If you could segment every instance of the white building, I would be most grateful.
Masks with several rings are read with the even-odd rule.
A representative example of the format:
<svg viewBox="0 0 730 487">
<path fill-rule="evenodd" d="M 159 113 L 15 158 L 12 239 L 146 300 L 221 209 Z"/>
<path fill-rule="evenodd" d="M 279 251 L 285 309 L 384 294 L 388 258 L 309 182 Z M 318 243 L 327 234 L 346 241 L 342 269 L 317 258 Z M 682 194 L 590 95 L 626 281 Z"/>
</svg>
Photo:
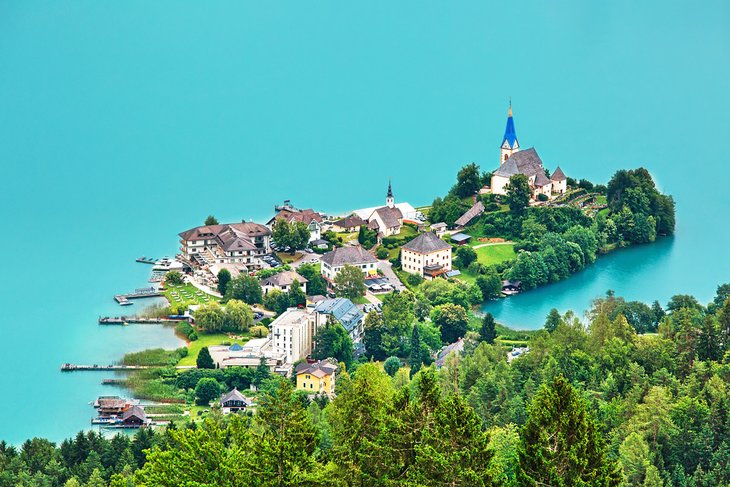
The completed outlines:
<svg viewBox="0 0 730 487">
<path fill-rule="evenodd" d="M 521 151 L 517 138 L 512 113 L 511 104 L 508 111 L 508 118 L 503 141 L 500 147 L 500 167 L 492 174 L 490 191 L 494 194 L 505 195 L 511 177 L 517 174 L 524 174 L 527 178 L 530 186 L 532 199 L 536 200 L 542 194 L 550 198 L 554 197 L 565 192 L 567 188 L 567 178 L 558 166 L 550 178 L 546 176 L 542 161 L 534 148 L 531 148 Z"/>
<path fill-rule="evenodd" d="M 243 345 L 238 344 L 213 346 L 208 347 L 209 352 L 217 368 L 237 367 L 254 368 L 258 367 L 260 363 L 261 357 L 265 358 L 267 364 L 272 372 L 287 376 L 291 374 L 292 367 L 291 363 L 286 363 L 286 355 L 282 352 L 274 349 L 272 341 L 270 337 L 264 338 L 252 339 Z"/>
<path fill-rule="evenodd" d="M 181 254 L 191 264 L 201 266 L 210 266 L 216 264 L 235 264 L 248 267 L 260 267 L 259 256 L 270 253 L 270 238 L 271 232 L 266 226 L 251 222 L 200 226 L 180 233 Z"/>
<path fill-rule="evenodd" d="M 372 207 L 354 210 L 353 215 L 375 226 L 369 228 L 382 232 L 382 236 L 388 236 L 400 233 L 400 228 L 404 222 L 416 224 L 421 224 L 425 219 L 423 215 L 407 202 L 401 203 L 395 203 L 390 180 L 386 197 L 386 205 L 379 207 Z"/>
<path fill-rule="evenodd" d="M 275 321 L 271 323 L 271 336 L 274 350 L 279 353 L 284 354 L 286 363 L 291 364 L 300 360 L 304 359 L 311 354 L 316 330 L 315 316 L 307 309 L 290 308 L 278 317 Z"/>
<path fill-rule="evenodd" d="M 323 277 L 331 282 L 345 265 L 348 265 L 360 268 L 365 276 L 368 276 L 377 274 L 377 260 L 366 250 L 360 246 L 348 246 L 337 248 L 324 254 L 321 259 L 321 273 Z"/>
<path fill-rule="evenodd" d="M 434 233 L 430 232 L 426 232 L 419 235 L 415 238 L 401 247 L 401 266 L 404 271 L 431 279 L 452 270 L 452 247 L 446 242 L 441 239 Z"/>
</svg>

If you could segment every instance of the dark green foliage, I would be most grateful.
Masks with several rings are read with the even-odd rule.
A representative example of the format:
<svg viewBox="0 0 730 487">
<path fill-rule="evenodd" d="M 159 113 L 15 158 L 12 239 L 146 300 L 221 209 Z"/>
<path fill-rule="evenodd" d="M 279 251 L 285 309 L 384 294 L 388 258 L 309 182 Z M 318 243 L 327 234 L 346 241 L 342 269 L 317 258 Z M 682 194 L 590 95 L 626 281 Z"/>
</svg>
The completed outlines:
<svg viewBox="0 0 730 487">
<path fill-rule="evenodd" d="M 307 295 L 326 295 L 327 291 L 327 285 L 325 280 L 321 275 L 321 274 L 313 264 L 302 264 L 297 268 L 297 272 L 303 277 L 308 280 L 307 289 Z"/>
<path fill-rule="evenodd" d="M 494 317 L 491 313 L 487 312 L 482 318 L 481 322 L 481 326 L 479 332 L 480 340 L 487 342 L 485 343 L 493 344 L 497 336 L 496 329 L 496 323 Z"/>
<path fill-rule="evenodd" d="M 557 309 L 553 308 L 550 311 L 546 320 L 544 328 L 549 332 L 552 332 L 556 330 L 558 326 L 562 321 L 561 316 Z"/>
<path fill-rule="evenodd" d="M 431 313 L 431 319 L 435 325 L 439 326 L 441 330 L 441 339 L 447 344 L 452 343 L 465 336 L 467 330 L 468 320 L 467 310 L 463 306 L 447 303 L 435 307 Z"/>
<path fill-rule="evenodd" d="M 195 387 L 195 395 L 197 404 L 202 405 L 207 405 L 207 404 L 220 396 L 221 390 L 220 384 L 213 378 L 205 377 L 200 379 Z"/>
<path fill-rule="evenodd" d="M 289 247 L 292 255 L 298 250 L 306 248 L 311 235 L 306 223 L 298 221 L 289 222 L 282 218 L 277 218 L 272 227 L 272 237 L 279 246 Z"/>
<path fill-rule="evenodd" d="M 262 288 L 257 278 L 241 272 L 236 278 L 231 280 L 227 286 L 225 300 L 234 299 L 242 301 L 248 304 L 257 304 L 262 303 L 263 295 Z"/>
<path fill-rule="evenodd" d="M 443 199 L 439 197 L 435 198 L 429 211 L 429 220 L 436 223 L 443 222 L 451 227 L 460 216 L 469 209 L 469 205 L 465 204 L 457 196 L 448 196 Z"/>
<path fill-rule="evenodd" d="M 559 375 L 549 386 L 544 384 L 535 397 L 529 410 L 529 417 L 522 431 L 522 446 L 520 450 L 520 468 L 519 473 L 520 483 L 527 485 L 548 485 L 563 486 L 586 485 L 621 485 L 621 478 L 617 465 L 609 459 L 599 430 L 593 418 L 587 410 L 586 402 L 563 377 Z"/>
<path fill-rule="evenodd" d="M 165 279 L 166 283 L 168 283 L 172 285 L 179 285 L 183 283 L 183 278 L 182 274 L 178 271 L 170 271 L 165 274 Z"/>
<path fill-rule="evenodd" d="M 218 220 L 212 215 L 210 215 L 205 219 L 204 224 L 204 225 L 208 226 L 217 225 L 219 224 Z"/>
<path fill-rule="evenodd" d="M 500 277 L 493 266 L 489 266 L 484 275 L 479 275 L 476 280 L 476 285 L 480 288 L 484 300 L 494 299 L 499 297 L 501 295 L 502 285 Z"/>
<path fill-rule="evenodd" d="M 202 369 L 215 369 L 215 364 L 209 352 L 208 347 L 202 347 L 196 359 L 196 364 L 197 368 Z"/>
<path fill-rule="evenodd" d="M 531 193 L 527 177 L 523 174 L 516 174 L 511 177 L 507 187 L 506 200 L 510 208 L 511 212 L 518 215 L 523 213 L 529 204 Z"/>
<path fill-rule="evenodd" d="M 353 361 L 353 344 L 349 335 L 343 326 L 339 323 L 332 320 L 330 315 L 327 323 L 318 332 L 315 338 L 315 346 L 311 356 L 318 360 L 330 358 L 335 358 L 339 362 L 343 362 L 348 368 Z"/>
<path fill-rule="evenodd" d="M 221 295 L 226 295 L 227 286 L 231 279 L 230 271 L 226 269 L 221 269 L 218 273 L 217 277 L 218 281 L 217 287 L 218 291 Z"/>
<path fill-rule="evenodd" d="M 414 326 L 412 332 L 410 342 L 410 353 L 408 361 L 410 368 L 410 376 L 413 377 L 421 368 L 423 361 L 421 350 L 421 340 L 418 326 Z"/>
<path fill-rule="evenodd" d="M 482 185 L 479 167 L 474 163 L 465 166 L 460 169 L 457 175 L 457 182 L 453 190 L 456 196 L 463 198 L 473 195 L 478 192 Z"/>
<path fill-rule="evenodd" d="M 477 261 L 477 256 L 476 251 L 472 248 L 468 246 L 460 246 L 456 251 L 456 259 L 455 266 L 461 269 L 466 269 L 473 262 Z"/>
<path fill-rule="evenodd" d="M 377 231 L 368 229 L 365 225 L 361 225 L 359 230 L 358 237 L 358 241 L 364 248 L 369 249 L 373 247 L 377 242 Z"/>
<path fill-rule="evenodd" d="M 379 246 L 376 251 L 376 256 L 377 258 L 382 260 L 388 258 L 389 254 L 388 249 L 382 246 Z"/>
<path fill-rule="evenodd" d="M 389 376 L 393 377 L 398 370 L 402 365 L 400 360 L 398 357 L 390 356 L 384 363 L 384 369 Z"/>
</svg>

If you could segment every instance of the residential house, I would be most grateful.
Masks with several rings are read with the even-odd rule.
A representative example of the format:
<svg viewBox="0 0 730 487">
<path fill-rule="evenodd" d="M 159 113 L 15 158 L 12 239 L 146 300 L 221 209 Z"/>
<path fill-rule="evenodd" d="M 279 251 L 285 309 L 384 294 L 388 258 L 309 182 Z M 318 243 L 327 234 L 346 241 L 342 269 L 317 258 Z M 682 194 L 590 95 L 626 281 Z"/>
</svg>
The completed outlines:
<svg viewBox="0 0 730 487">
<path fill-rule="evenodd" d="M 459 338 L 457 341 L 443 348 L 438 354 L 435 363 L 437 368 L 441 368 L 449 354 L 453 353 L 460 354 L 463 350 L 464 346 L 464 342 L 462 338 Z"/>
<path fill-rule="evenodd" d="M 240 411 L 245 411 L 245 409 L 253 404 L 253 400 L 245 396 L 235 388 L 222 396 L 220 400 L 220 406 L 223 414 L 234 413 Z"/>
<path fill-rule="evenodd" d="M 303 291 L 306 293 L 306 289 L 308 280 L 294 271 L 290 270 L 291 271 L 283 271 L 270 276 L 260 281 L 264 294 L 268 294 L 271 289 L 277 289 L 283 292 L 288 292 L 292 284 L 295 280 L 299 282 Z"/>
<path fill-rule="evenodd" d="M 327 361 L 319 361 L 311 364 L 307 363 L 303 363 L 296 367 L 297 386 L 297 390 L 305 391 L 311 394 L 323 394 L 332 397 L 334 396 L 336 381 L 336 374 L 337 366 Z"/>
<path fill-rule="evenodd" d="M 360 268 L 364 275 L 369 276 L 377 274 L 377 259 L 361 246 L 347 246 L 334 249 L 322 255 L 321 260 L 321 275 L 330 282 L 334 281 L 335 277 L 344 266 L 348 265 Z"/>
<path fill-rule="evenodd" d="M 332 223 L 332 230 L 339 233 L 356 232 L 360 231 L 360 227 L 368 223 L 357 215 L 353 215 L 348 217 L 340 219 Z"/>
<path fill-rule="evenodd" d="M 447 228 L 447 224 L 443 222 L 438 222 L 440 223 L 435 223 L 431 225 L 430 230 L 433 232 L 440 238 L 446 233 Z"/>
<path fill-rule="evenodd" d="M 452 265 L 452 249 L 451 245 L 441 239 L 434 232 L 426 232 L 420 234 L 412 240 L 401 246 L 401 267 L 404 271 L 421 276 L 428 279 L 432 279 L 447 272 L 451 271 Z"/>
<path fill-rule="evenodd" d="M 236 264 L 243 267 L 260 267 L 259 257 L 271 252 L 270 243 L 271 232 L 266 226 L 251 222 L 242 222 L 242 223 L 210 225 L 195 227 L 179 234 L 181 246 L 181 255 L 190 265 L 195 267 L 210 266 L 217 264 Z"/>
<path fill-rule="evenodd" d="M 267 224 L 271 228 L 276 220 L 283 219 L 289 223 L 302 222 L 306 224 L 310 232 L 309 242 L 321 239 L 323 218 L 320 214 L 312 209 L 299 210 L 292 207 L 283 207 L 278 212 Z"/>
<path fill-rule="evenodd" d="M 325 326 L 329 319 L 333 319 L 341 324 L 345 329 L 354 343 L 361 340 L 364 330 L 363 326 L 364 318 L 363 312 L 351 301 L 345 298 L 336 298 L 323 300 L 317 303 L 314 309 L 316 326 L 318 330 Z"/>
</svg>

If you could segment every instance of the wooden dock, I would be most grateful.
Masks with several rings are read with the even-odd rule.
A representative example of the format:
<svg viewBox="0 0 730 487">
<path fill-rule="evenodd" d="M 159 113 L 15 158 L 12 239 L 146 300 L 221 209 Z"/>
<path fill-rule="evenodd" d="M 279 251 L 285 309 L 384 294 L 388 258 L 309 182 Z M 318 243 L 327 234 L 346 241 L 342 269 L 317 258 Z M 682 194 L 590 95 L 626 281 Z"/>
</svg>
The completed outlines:
<svg viewBox="0 0 730 487">
<path fill-rule="evenodd" d="M 103 379 L 102 381 L 102 385 L 122 385 L 126 383 L 126 379 L 113 379 L 109 378 L 107 379 Z"/>
<path fill-rule="evenodd" d="M 130 300 L 135 299 L 154 297 L 158 297 L 163 295 L 160 291 L 153 287 L 147 288 L 140 288 L 131 293 L 115 295 L 114 298 L 120 305 L 128 305 L 132 304 Z"/>
<path fill-rule="evenodd" d="M 121 316 L 119 317 L 99 317 L 98 323 L 105 325 L 115 325 L 138 324 L 166 324 L 177 323 L 183 321 L 187 321 L 187 318 L 148 318 L 129 316 Z"/>
<path fill-rule="evenodd" d="M 108 365 L 100 365 L 96 364 L 90 365 L 82 365 L 66 363 L 61 366 L 61 371 L 65 372 L 76 371 L 86 371 L 90 370 L 97 371 L 129 371 L 146 369 L 149 366 L 121 365 L 116 365 L 112 364 Z"/>
</svg>

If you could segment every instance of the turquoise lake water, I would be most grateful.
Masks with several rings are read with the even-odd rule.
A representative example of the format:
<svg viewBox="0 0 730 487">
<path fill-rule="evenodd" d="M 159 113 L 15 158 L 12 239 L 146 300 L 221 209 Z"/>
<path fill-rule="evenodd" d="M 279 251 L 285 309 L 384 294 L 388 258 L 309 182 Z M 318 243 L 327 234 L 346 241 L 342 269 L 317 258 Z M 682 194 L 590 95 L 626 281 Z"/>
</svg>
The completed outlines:
<svg viewBox="0 0 730 487">
<path fill-rule="evenodd" d="M 615 252 L 572 279 L 487 306 L 502 321 L 515 327 L 538 328 L 550 308 L 582 310 L 609 288 L 629 299 L 665 301 L 679 291 L 709 301 L 717 285 L 730 280 L 729 169 L 724 145 L 730 132 L 730 28 L 730 5 L 725 2 L 482 2 L 289 2 L 45 2 L 24 0 L 0 2 L 0 208 L 5 236 L 0 241 L 3 369 L 0 373 L 0 438 L 16 443 L 35 435 L 60 440 L 88 426 L 93 410 L 87 403 L 100 394 L 124 392 L 99 384 L 106 373 L 59 373 L 63 362 L 102 363 L 118 360 L 125 351 L 181 344 L 168 329 L 140 326 L 99 328 L 97 315 L 121 313 L 111 296 L 146 285 L 149 268 L 133 261 L 139 255 L 174 255 L 178 232 L 202 222 L 210 212 L 225 221 L 268 218 L 275 203 L 290 197 L 296 205 L 335 212 L 381 203 L 391 176 L 396 199 L 423 205 L 448 189 L 459 167 L 474 160 L 485 168 L 496 167 L 508 100 L 512 96 L 518 137 L 523 147 L 535 146 L 550 170 L 559 164 L 568 175 L 605 183 L 617 169 L 642 165 L 651 170 L 662 190 L 675 196 L 678 207 L 677 236 L 654 244 Z"/>
</svg>

